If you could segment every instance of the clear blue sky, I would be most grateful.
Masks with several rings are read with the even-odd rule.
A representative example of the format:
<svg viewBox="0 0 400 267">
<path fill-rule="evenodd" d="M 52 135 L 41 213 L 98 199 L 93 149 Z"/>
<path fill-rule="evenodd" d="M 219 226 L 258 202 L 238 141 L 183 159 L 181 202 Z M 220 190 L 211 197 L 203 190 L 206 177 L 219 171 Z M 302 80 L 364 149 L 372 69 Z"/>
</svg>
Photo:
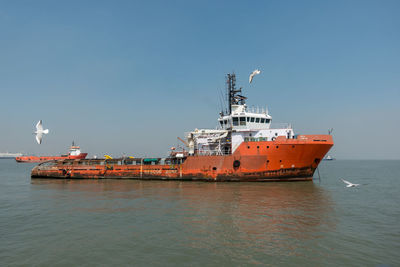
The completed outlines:
<svg viewBox="0 0 400 267">
<path fill-rule="evenodd" d="M 86 151 L 95 154 L 164 156 L 170 147 L 177 144 L 176 137 L 195 128 L 215 127 L 219 109 L 218 89 L 224 89 L 225 73 L 236 71 L 239 86 L 244 86 L 249 105 L 268 106 L 274 122 L 291 122 L 297 134 L 312 134 L 327 133 L 327 129 L 333 127 L 335 144 L 331 154 L 338 158 L 357 159 L 400 159 L 400 1 L 382 1 L 113 1 L 0 1 L 0 82 L 1 128 L 0 151 L 22 151 L 38 154 L 58 154 L 66 151 L 73 139 Z M 32 133 L 39 118 L 50 131 L 40 146 L 36 143 Z M 250 87 L 247 82 L 249 73 L 257 67 L 263 71 Z"/>
</svg>

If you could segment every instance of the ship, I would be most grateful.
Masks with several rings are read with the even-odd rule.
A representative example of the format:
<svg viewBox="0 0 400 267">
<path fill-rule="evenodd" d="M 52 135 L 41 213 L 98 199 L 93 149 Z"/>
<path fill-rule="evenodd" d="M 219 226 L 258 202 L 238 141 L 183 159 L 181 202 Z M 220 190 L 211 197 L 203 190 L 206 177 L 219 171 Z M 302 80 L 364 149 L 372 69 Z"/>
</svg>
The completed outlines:
<svg viewBox="0 0 400 267">
<path fill-rule="evenodd" d="M 15 153 L 4 152 L 0 153 L 0 159 L 11 159 L 22 156 L 24 154 L 20 153 Z"/>
<path fill-rule="evenodd" d="M 236 89 L 236 74 L 226 75 L 226 95 L 228 104 L 225 110 L 220 112 L 216 129 L 196 129 L 185 134 L 186 140 L 182 139 L 185 146 L 179 149 L 172 147 L 167 157 L 139 158 L 77 159 L 68 159 L 49 161 L 35 166 L 30 173 L 32 178 L 92 179 L 145 179 L 206 181 L 221 182 L 228 181 L 247 182 L 280 181 L 312 181 L 314 172 L 323 158 L 334 144 L 331 134 L 301 135 L 295 134 L 291 124 L 277 125 L 272 124 L 272 118 L 267 109 L 249 108 L 246 103 L 247 97 L 243 96 L 242 89 Z"/>
<path fill-rule="evenodd" d="M 81 159 L 85 159 L 87 155 L 87 153 L 82 153 L 79 146 L 76 146 L 72 141 L 72 145 L 69 149 L 69 150 L 68 154 L 63 155 L 59 156 L 21 156 L 15 157 L 15 160 L 20 163 L 32 163 L 45 162 L 45 161 L 70 159 L 71 160 Z"/>
<path fill-rule="evenodd" d="M 328 161 L 337 160 L 335 158 L 329 155 L 328 155 L 324 157 L 323 160 Z"/>
</svg>

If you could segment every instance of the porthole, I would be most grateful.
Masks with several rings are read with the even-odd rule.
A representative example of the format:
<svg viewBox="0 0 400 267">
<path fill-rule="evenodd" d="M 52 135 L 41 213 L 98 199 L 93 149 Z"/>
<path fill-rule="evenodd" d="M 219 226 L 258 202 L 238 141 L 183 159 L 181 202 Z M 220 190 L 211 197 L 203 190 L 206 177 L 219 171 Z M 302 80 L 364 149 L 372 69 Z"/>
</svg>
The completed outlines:
<svg viewBox="0 0 400 267">
<path fill-rule="evenodd" d="M 249 149 L 250 149 L 250 146 L 246 147 Z"/>
<path fill-rule="evenodd" d="M 270 146 L 267 146 L 267 150 L 269 147 Z"/>
<path fill-rule="evenodd" d="M 280 146 L 276 146 L 277 150 L 279 147 Z"/>
<path fill-rule="evenodd" d="M 259 149 L 259 146 L 257 146 L 257 149 Z"/>
</svg>

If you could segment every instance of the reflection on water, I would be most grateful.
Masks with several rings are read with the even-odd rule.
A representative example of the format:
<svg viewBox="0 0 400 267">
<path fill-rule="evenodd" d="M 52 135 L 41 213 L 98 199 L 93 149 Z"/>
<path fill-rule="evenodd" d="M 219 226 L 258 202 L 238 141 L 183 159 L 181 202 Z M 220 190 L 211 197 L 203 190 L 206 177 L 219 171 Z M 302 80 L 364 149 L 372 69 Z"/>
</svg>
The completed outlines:
<svg viewBox="0 0 400 267">
<path fill-rule="evenodd" d="M 53 198 L 70 199 L 72 195 L 75 202 L 71 206 L 72 211 L 89 212 L 120 213 L 131 213 L 137 216 L 149 217 L 160 222 L 154 224 L 158 227 L 168 224 L 173 225 L 175 231 L 187 239 L 186 246 L 199 249 L 204 249 L 212 246 L 233 248 L 232 252 L 236 253 L 232 257 L 239 256 L 246 258 L 249 250 L 264 253 L 278 253 L 282 255 L 295 255 L 305 242 L 320 238 L 321 232 L 332 231 L 335 226 L 335 219 L 333 204 L 328 192 L 311 182 L 279 183 L 217 183 L 195 182 L 155 181 L 116 180 L 42 180 L 36 179 L 31 181 L 33 189 L 49 191 Z"/>
</svg>

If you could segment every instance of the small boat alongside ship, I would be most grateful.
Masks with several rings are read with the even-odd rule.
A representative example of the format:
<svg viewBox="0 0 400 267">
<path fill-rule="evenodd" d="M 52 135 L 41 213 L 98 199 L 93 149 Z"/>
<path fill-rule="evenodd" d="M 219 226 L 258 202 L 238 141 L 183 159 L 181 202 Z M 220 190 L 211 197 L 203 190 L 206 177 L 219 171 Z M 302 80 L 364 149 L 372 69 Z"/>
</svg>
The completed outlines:
<svg viewBox="0 0 400 267">
<path fill-rule="evenodd" d="M 79 146 L 76 146 L 73 141 L 72 145 L 69 150 L 69 153 L 64 155 L 58 156 L 21 156 L 15 157 L 15 160 L 20 163 L 35 163 L 48 161 L 55 160 L 60 160 L 69 159 L 74 160 L 81 159 L 85 159 L 87 155 L 87 153 L 82 153 Z"/>
<path fill-rule="evenodd" d="M 31 178 L 102 179 L 112 178 L 137 179 L 186 180 L 219 181 L 297 181 L 312 180 L 314 172 L 323 158 L 334 144 L 331 135 L 297 135 L 289 124 L 277 128 L 272 125 L 272 118 L 266 109 L 251 109 L 247 107 L 246 103 L 247 98 L 242 95 L 242 89 L 236 89 L 236 74 L 227 74 L 227 95 L 228 105 L 227 110 L 221 112 L 218 121 L 219 129 L 199 129 L 186 133 L 185 149 L 178 151 L 172 148 L 168 157 L 164 158 L 74 159 L 69 158 L 44 162 L 33 168 Z"/>
</svg>

